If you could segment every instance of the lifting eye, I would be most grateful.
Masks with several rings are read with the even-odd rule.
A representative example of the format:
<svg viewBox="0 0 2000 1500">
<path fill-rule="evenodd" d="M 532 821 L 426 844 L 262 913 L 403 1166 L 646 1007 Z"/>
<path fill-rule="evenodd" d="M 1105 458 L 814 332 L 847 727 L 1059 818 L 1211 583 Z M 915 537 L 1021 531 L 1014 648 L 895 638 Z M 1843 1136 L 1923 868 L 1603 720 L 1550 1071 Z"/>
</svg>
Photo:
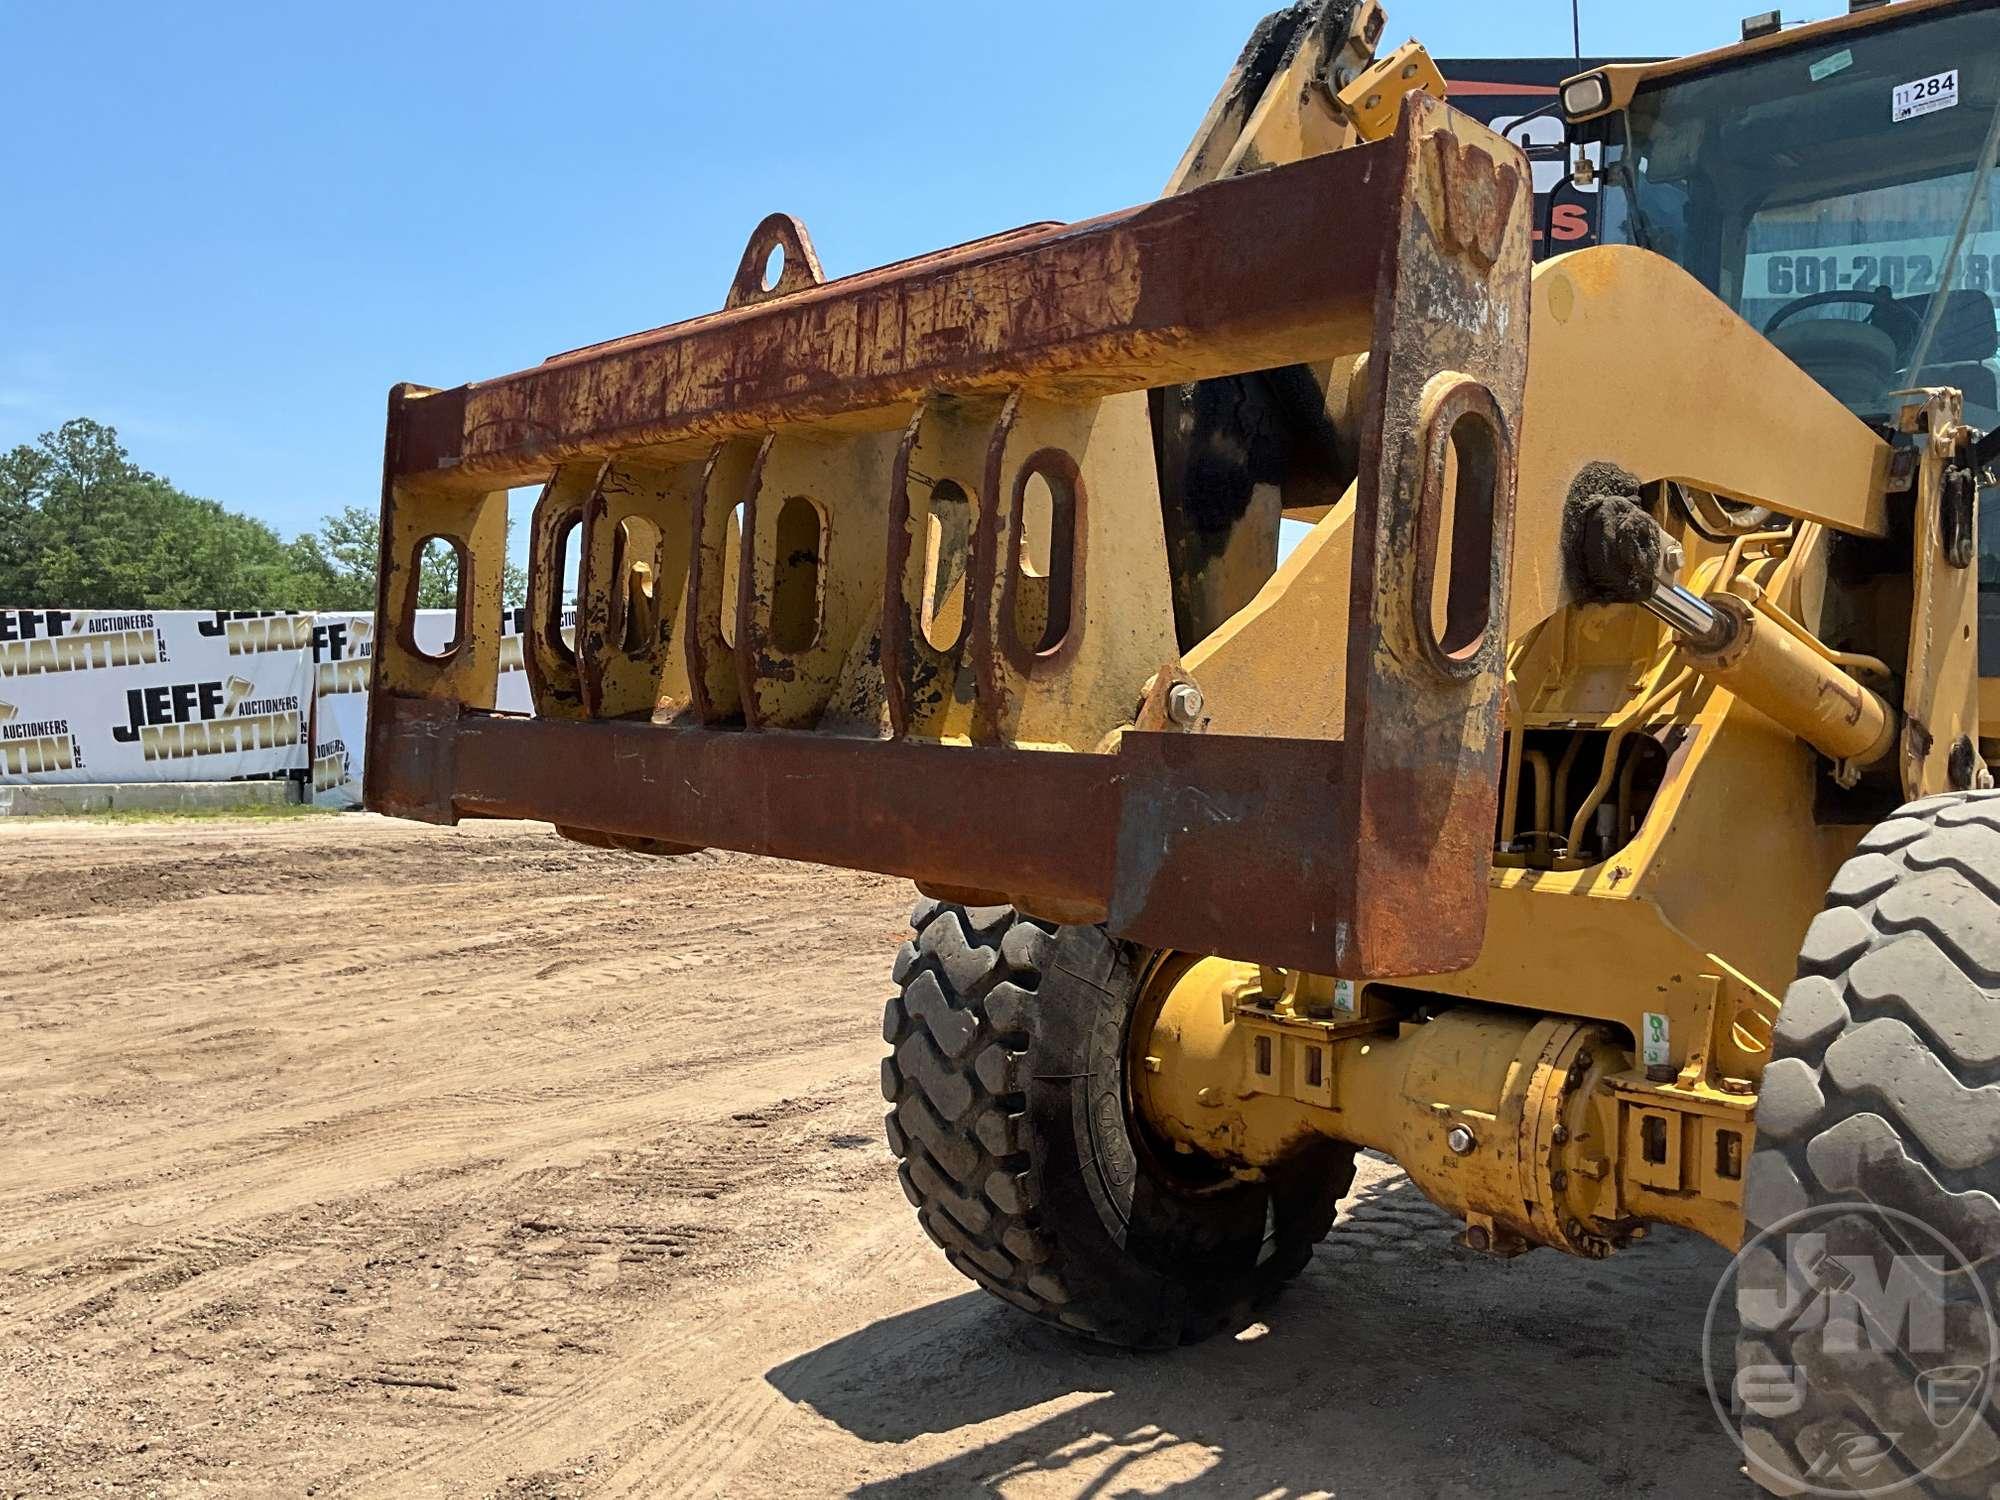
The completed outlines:
<svg viewBox="0 0 2000 1500">
<path fill-rule="evenodd" d="M 1075 588 L 1077 515 L 1081 499 L 1079 476 L 1074 460 L 1060 449 L 1044 449 L 1028 458 L 1016 481 L 1011 550 L 1014 567 L 1008 585 L 1013 598 L 1008 623 L 1016 650 L 1031 656 L 1045 656 L 1060 649 L 1070 632 Z"/>
<path fill-rule="evenodd" d="M 948 478 L 937 483 L 930 492 L 924 529 L 925 558 L 920 627 L 926 641 L 935 650 L 948 655 L 958 649 L 964 638 L 966 623 L 966 593 L 973 506 L 966 489 Z"/>
<path fill-rule="evenodd" d="M 670 612 L 671 600 L 662 599 L 659 576 L 662 545 L 660 529 L 648 519 L 635 515 L 621 519 L 614 534 L 611 576 L 613 593 L 611 616 L 621 651 L 638 657 L 652 650 L 662 630 L 663 607 Z"/>
<path fill-rule="evenodd" d="M 1501 486 L 1510 467 L 1507 441 L 1497 403 L 1486 387 L 1463 376 L 1443 375 L 1434 378 L 1424 397 L 1422 459 L 1412 608 L 1419 642 L 1432 664 L 1449 677 L 1461 679 L 1476 675 L 1499 623 L 1494 618 L 1494 575 L 1507 539 L 1497 529 L 1502 510 Z"/>
<path fill-rule="evenodd" d="M 446 591 L 450 594 L 449 604 L 428 606 L 451 609 L 452 617 L 450 637 L 435 650 L 419 650 L 421 654 L 440 661 L 455 652 L 462 637 L 465 612 L 467 568 L 465 547 L 457 538 L 434 534 L 421 540 L 415 550 L 412 609 L 424 607 L 424 597 Z"/>
<path fill-rule="evenodd" d="M 1469 412 L 1456 419 L 1449 434 L 1454 471 L 1446 490 L 1449 518 L 1441 518 L 1438 544 L 1449 549 L 1450 568 L 1434 590 L 1431 603 L 1433 633 L 1443 654 L 1456 660 L 1475 652 L 1484 636 L 1490 612 L 1494 513 L 1498 455 L 1494 432 L 1481 416 Z"/>
<path fill-rule="evenodd" d="M 719 632 L 724 645 L 733 649 L 737 643 L 737 624 L 741 559 L 745 504 L 739 500 L 729 513 L 725 522 L 725 536 L 722 552 L 722 578 L 719 614 Z"/>
<path fill-rule="evenodd" d="M 574 661 L 577 653 L 563 637 L 563 604 L 576 597 L 578 553 L 577 530 L 583 523 L 583 516 L 581 510 L 563 523 L 556 533 L 555 545 L 549 549 L 554 562 L 548 573 L 558 584 L 542 602 L 541 642 L 554 652 L 558 661 Z"/>
</svg>

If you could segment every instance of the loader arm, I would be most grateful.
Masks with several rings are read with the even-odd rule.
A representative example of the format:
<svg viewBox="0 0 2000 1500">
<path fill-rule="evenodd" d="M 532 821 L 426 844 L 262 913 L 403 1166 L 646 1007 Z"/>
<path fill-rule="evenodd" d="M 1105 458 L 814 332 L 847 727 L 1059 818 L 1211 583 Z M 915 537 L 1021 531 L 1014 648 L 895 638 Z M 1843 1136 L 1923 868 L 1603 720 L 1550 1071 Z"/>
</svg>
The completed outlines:
<svg viewBox="0 0 2000 1500">
<path fill-rule="evenodd" d="M 1430 98 L 1412 95 L 1392 136 L 1075 225 L 1034 228 L 824 284 L 790 220 L 760 225 L 724 311 L 449 391 L 397 386 L 389 406 L 367 805 L 404 817 L 525 816 L 658 849 L 714 846 L 881 871 L 1191 952 L 1241 953 L 1345 975 L 1434 973 L 1468 964 L 1480 949 L 1497 781 L 1502 656 L 1529 282 L 1529 179 L 1514 148 Z M 1176 645 L 1144 393 L 1153 386 L 1369 353 L 1346 661 L 1343 733 L 1327 738 L 1209 732 Z M 507 487 L 545 480 L 532 531 L 527 659 L 538 718 L 495 714 Z M 442 656 L 419 650 L 413 627 L 422 551 L 439 537 L 461 556 L 458 639 Z M 961 638 L 934 641 L 932 518 L 969 503 Z M 579 623 L 573 650 L 559 631 L 563 548 L 580 549 Z M 771 248 L 789 252 L 775 286 L 757 276 Z M 1042 541 L 1022 551 L 1040 490 Z"/>
</svg>

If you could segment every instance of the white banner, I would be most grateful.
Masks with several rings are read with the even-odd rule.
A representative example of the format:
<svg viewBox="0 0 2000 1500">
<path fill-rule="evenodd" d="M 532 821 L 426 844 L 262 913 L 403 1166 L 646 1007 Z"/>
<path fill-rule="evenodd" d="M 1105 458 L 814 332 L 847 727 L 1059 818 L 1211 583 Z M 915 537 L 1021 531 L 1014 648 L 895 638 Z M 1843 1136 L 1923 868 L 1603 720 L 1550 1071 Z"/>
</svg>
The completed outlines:
<svg viewBox="0 0 2000 1500">
<path fill-rule="evenodd" d="M 322 613 L 316 616 L 313 637 L 318 713 L 313 762 L 314 801 L 323 806 L 359 807 L 362 800 L 366 737 L 367 698 L 374 645 L 373 615 Z M 502 711 L 531 715 L 534 709 L 522 658 L 526 608 L 512 606 L 505 611 L 496 707 Z M 437 653 L 450 645 L 455 617 L 451 610 L 423 610 L 418 613 L 415 633 L 419 648 Z M 563 612 L 564 640 L 574 641 L 574 608 Z"/>
<path fill-rule="evenodd" d="M 374 616 L 364 613 L 37 610 L 0 610 L 0 782 L 116 783 L 137 781 L 258 779 L 309 774 L 314 802 L 337 807 L 360 806 L 364 772 L 367 697 L 375 642 Z M 497 705 L 503 712 L 533 713 L 522 653 L 525 608 L 505 611 Z M 417 616 L 418 645 L 437 652 L 450 643 L 454 612 L 428 609 Z M 564 638 L 573 641 L 574 609 L 564 611 Z"/>
<path fill-rule="evenodd" d="M 313 801 L 318 805 L 345 808 L 361 805 L 366 735 L 366 713 L 374 644 L 374 622 L 372 614 L 321 612 L 314 617 L 313 641 L 316 705 L 312 776 Z"/>
<path fill-rule="evenodd" d="M 0 610 L 0 782 L 118 783 L 138 781 L 264 779 L 300 773 L 307 767 L 312 617 L 280 612 Z"/>
</svg>

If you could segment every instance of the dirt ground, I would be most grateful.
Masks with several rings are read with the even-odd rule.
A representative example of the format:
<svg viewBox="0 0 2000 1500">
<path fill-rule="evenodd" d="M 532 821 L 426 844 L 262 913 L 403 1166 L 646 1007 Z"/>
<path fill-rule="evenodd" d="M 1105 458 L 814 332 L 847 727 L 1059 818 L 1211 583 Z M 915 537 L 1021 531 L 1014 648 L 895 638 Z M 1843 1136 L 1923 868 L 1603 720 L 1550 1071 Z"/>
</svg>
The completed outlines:
<svg viewBox="0 0 2000 1500">
<path fill-rule="evenodd" d="M 1297 1288 L 1240 1337 L 1166 1355 L 1134 1356 L 1072 1343 L 966 1286 L 924 1239 L 896 1185 L 879 1123 L 880 1004 L 912 894 L 904 883 L 711 854 L 673 863 L 580 849 L 531 824 L 447 830 L 346 816 L 253 823 L 13 823 L 0 840 L 0 1495 L 760 1496 L 770 1495 L 1675 1496 L 1737 1493 L 1737 1458 L 1704 1396 L 1698 1338 L 1721 1254 L 1667 1234 L 1600 1265 L 1540 1253 L 1503 1265 L 1469 1256 L 1394 1168 L 1371 1160 L 1337 1230 Z"/>
</svg>

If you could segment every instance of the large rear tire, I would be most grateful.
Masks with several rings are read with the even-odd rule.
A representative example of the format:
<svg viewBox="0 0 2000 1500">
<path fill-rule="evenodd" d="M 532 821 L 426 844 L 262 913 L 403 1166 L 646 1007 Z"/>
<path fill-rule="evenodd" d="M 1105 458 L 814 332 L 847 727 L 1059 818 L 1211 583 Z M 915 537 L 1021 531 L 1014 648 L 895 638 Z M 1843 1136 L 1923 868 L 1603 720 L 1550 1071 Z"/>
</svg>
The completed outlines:
<svg viewBox="0 0 2000 1500">
<path fill-rule="evenodd" d="M 955 1267 L 989 1291 L 1036 1317 L 1104 1341 L 1132 1347 L 1170 1347 L 1248 1322 L 1254 1308 L 1305 1266 L 1353 1177 L 1353 1150 L 1328 1143 L 1264 1181 L 1244 1182 L 1157 1145 L 1132 1111 L 1126 1073 L 1128 1033 L 1148 957 L 1094 927 L 1055 927 L 1004 907 L 967 907 L 924 899 L 911 914 L 915 936 L 898 954 L 883 1032 L 893 1052 L 882 1063 L 888 1138 L 919 1221 Z"/>
<path fill-rule="evenodd" d="M 1738 1270 L 1738 1394 L 1762 1372 L 1794 1371 L 1772 1400 L 1754 1404 L 1740 1418 L 1751 1476 L 1772 1493 L 1914 1494 L 1983 1500 L 2000 1492 L 2000 1441 L 1989 1404 L 1997 1366 L 1990 1315 L 2000 1298 L 2000 793 L 1968 791 L 1913 802 L 1870 833 L 1838 875 L 1804 942 L 1797 976 L 1783 1003 L 1758 1103 L 1756 1147 L 1746 1177 L 1746 1251 Z M 1870 1277 L 1879 1288 L 1899 1271 L 1908 1278 L 1872 1312 L 1842 1311 L 1832 1293 L 1867 1307 Z"/>
</svg>

